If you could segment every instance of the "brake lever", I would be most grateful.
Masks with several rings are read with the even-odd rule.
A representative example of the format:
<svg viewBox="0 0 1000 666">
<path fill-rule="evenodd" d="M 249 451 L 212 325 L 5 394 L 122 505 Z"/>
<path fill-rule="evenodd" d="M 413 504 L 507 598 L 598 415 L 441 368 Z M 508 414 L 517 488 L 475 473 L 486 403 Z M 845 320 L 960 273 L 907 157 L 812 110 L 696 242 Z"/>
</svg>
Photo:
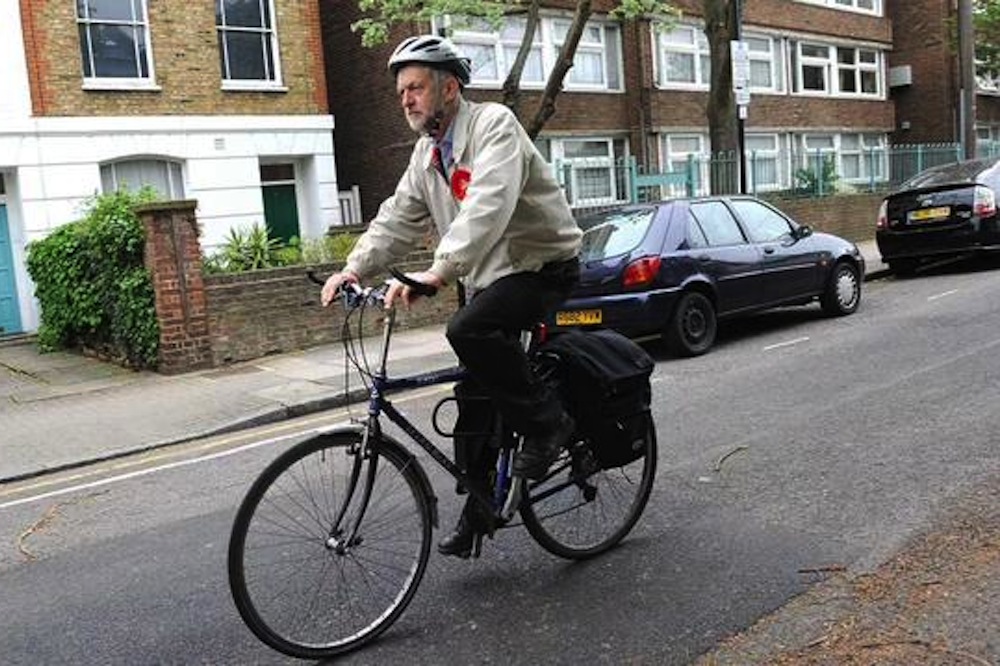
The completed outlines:
<svg viewBox="0 0 1000 666">
<path fill-rule="evenodd" d="M 426 283 L 419 282 L 411 278 L 393 266 L 389 271 L 392 277 L 412 289 L 417 295 L 429 297 L 435 296 L 438 290 L 436 286 Z"/>
</svg>

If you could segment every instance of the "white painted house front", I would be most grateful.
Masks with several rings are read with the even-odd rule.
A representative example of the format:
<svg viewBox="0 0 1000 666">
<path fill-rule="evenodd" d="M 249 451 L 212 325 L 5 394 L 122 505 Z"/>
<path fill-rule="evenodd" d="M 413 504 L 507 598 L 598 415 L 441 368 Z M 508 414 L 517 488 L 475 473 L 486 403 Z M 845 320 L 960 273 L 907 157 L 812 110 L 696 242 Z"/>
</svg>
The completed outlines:
<svg viewBox="0 0 1000 666">
<path fill-rule="evenodd" d="M 34 115 L 30 72 L 19 2 L 0 1 L 0 336 L 37 330 L 39 315 L 25 261 L 28 243 L 81 216 L 81 207 L 90 196 L 126 185 L 135 188 L 148 183 L 172 199 L 197 199 L 204 250 L 220 244 L 231 228 L 272 221 L 277 214 L 286 234 L 316 239 L 341 221 L 334 155 L 332 116 L 311 114 L 169 115 Z M 112 87 L 122 85 L 122 95 L 132 94 L 126 81 L 104 79 Z M 144 15 L 132 23 L 148 31 L 151 20 Z M 146 10 L 148 0 L 122 5 Z M 81 75 L 81 87 L 95 83 Z M 156 79 L 143 84 L 155 91 Z M 217 8 L 230 3 L 218 0 Z M 281 95 L 280 84 L 272 94 Z M 100 6 L 116 6 L 113 0 Z"/>
</svg>

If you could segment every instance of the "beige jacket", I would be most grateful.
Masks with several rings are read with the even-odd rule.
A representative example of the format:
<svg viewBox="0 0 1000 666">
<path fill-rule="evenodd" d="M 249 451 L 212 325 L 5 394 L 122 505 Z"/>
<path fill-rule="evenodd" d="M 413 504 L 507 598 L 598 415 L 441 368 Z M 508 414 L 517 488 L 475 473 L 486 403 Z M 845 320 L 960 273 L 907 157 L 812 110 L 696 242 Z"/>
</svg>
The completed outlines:
<svg viewBox="0 0 1000 666">
<path fill-rule="evenodd" d="M 393 195 L 381 204 L 380 209 L 348 258 L 345 268 L 366 280 L 400 260 L 424 238 L 432 221 L 436 226 L 440 239 L 430 270 L 449 283 L 459 278 L 474 292 L 511 273 L 538 270 L 546 263 L 576 257 L 582 236 L 551 170 L 508 107 L 494 103 L 475 103 L 462 99 L 452 132 L 452 163 L 448 166 L 449 184 L 432 162 L 433 140 L 425 136 L 417 141 L 408 166 Z"/>
</svg>

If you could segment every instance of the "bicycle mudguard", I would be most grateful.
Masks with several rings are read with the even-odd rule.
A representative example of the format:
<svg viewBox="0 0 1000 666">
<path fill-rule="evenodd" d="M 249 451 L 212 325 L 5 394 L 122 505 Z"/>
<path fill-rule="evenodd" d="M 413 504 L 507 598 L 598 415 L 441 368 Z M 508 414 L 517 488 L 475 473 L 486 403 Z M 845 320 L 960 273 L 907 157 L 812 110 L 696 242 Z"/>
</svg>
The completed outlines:
<svg viewBox="0 0 1000 666">
<path fill-rule="evenodd" d="M 382 432 L 378 446 L 381 451 L 389 451 L 406 461 L 406 465 L 413 468 L 418 478 L 423 493 L 430 498 L 430 512 L 431 524 L 436 530 L 439 526 L 438 509 L 438 499 L 424 468 L 414 454 L 397 440 Z M 351 423 L 352 424 L 341 424 L 328 428 L 319 429 L 316 435 L 303 441 L 315 438 L 336 438 L 343 435 L 362 437 L 365 429 L 363 425 Z"/>
</svg>

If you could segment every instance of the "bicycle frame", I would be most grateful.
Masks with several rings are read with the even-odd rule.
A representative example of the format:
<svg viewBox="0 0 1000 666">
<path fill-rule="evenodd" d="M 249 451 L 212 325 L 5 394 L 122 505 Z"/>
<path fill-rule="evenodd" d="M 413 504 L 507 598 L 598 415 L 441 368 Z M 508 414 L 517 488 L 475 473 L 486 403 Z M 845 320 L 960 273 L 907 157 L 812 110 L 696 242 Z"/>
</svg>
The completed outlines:
<svg viewBox="0 0 1000 666">
<path fill-rule="evenodd" d="M 416 444 L 427 453 L 459 483 L 496 519 L 497 514 L 491 493 L 474 482 L 455 463 L 392 404 L 387 395 L 393 392 L 458 381 L 468 376 L 466 369 L 460 366 L 389 379 L 386 368 L 390 343 L 395 323 L 396 312 L 394 308 L 387 310 L 384 322 L 380 354 L 372 380 L 368 403 L 368 412 L 364 425 L 363 448 L 357 461 L 371 457 L 373 451 L 377 457 L 378 443 L 381 439 L 381 426 L 380 417 L 383 415 L 396 425 Z M 376 465 L 371 464 L 368 471 L 368 481 L 364 486 L 361 507 L 351 532 L 350 540 L 362 521 L 370 496 Z M 355 492 L 360 467 L 356 464 L 350 484 L 350 493 Z"/>
</svg>

